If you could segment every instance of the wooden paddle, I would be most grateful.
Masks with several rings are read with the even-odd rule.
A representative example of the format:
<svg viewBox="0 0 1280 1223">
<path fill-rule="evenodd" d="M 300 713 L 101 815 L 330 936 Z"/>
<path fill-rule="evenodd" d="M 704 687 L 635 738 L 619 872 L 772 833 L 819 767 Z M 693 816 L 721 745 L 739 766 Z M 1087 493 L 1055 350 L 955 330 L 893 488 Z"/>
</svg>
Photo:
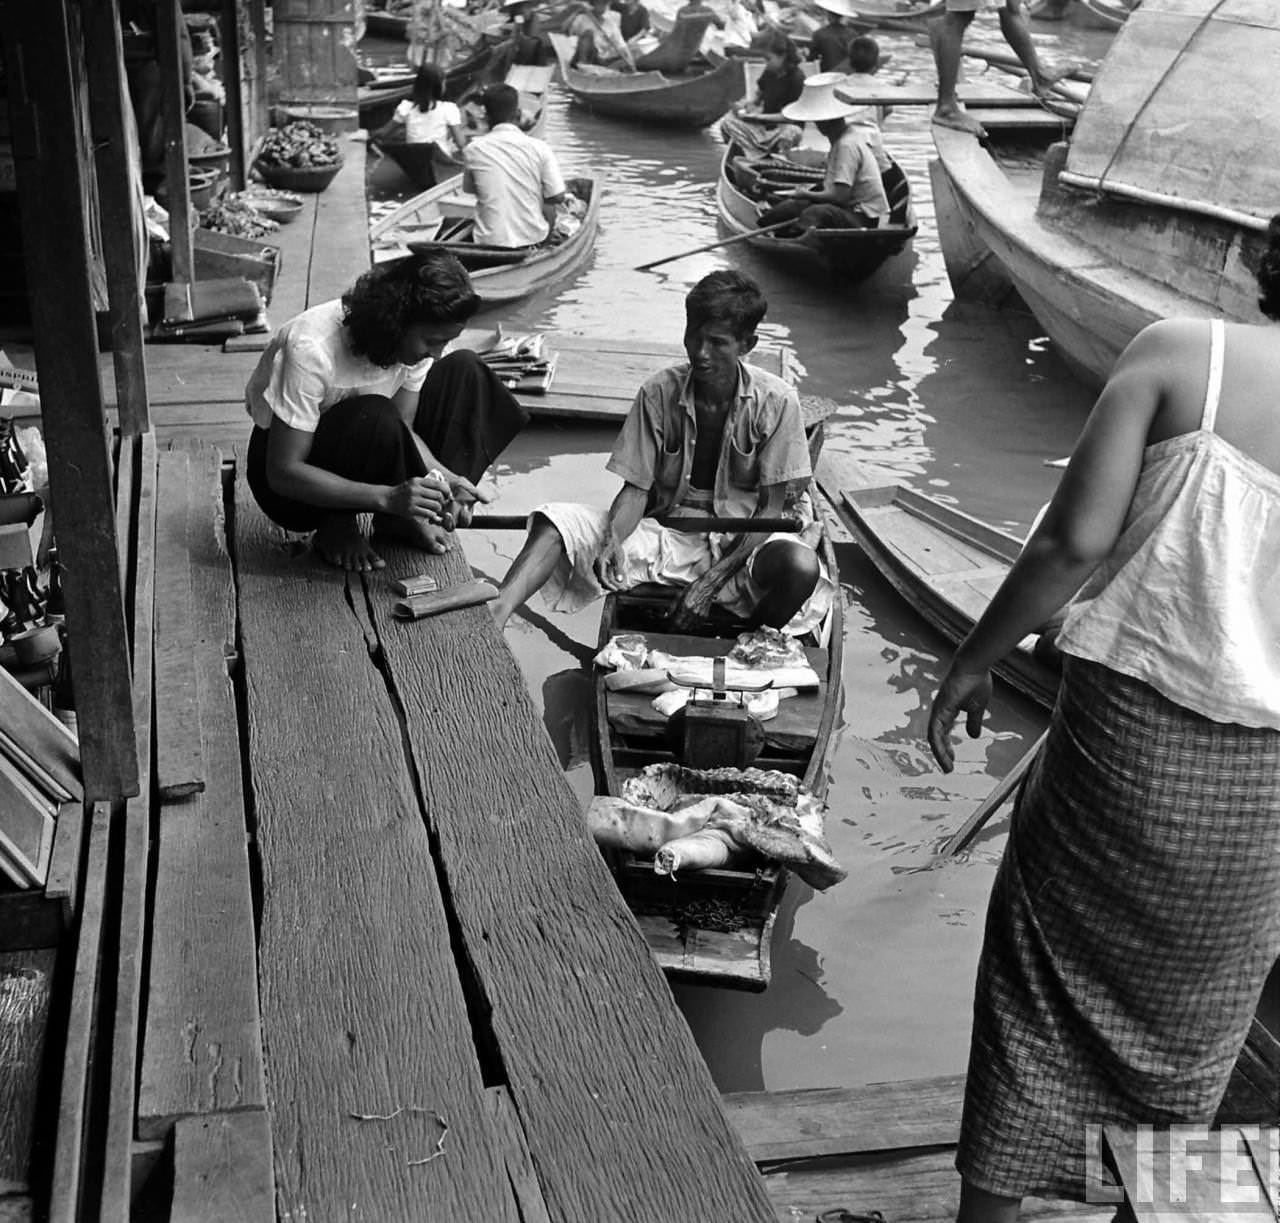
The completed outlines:
<svg viewBox="0 0 1280 1223">
<path fill-rule="evenodd" d="M 699 253 L 733 244 L 795 224 L 795 218 L 788 219 L 732 236 L 728 238 L 709 243 L 677 254 L 664 257 L 639 266 L 634 269 L 638 271 L 649 270 L 660 265 Z"/>
<path fill-rule="evenodd" d="M 946 842 L 937 855 L 940 859 L 952 856 L 967 846 L 991 817 L 1013 794 L 1047 738 L 1047 729 L 998 783 L 964 824 Z"/>
<path fill-rule="evenodd" d="M 663 526 L 682 532 L 752 533 L 757 532 L 799 532 L 803 526 L 789 518 L 690 516 L 661 516 L 656 520 Z M 529 515 L 475 514 L 468 525 L 474 529 L 525 530 Z"/>
</svg>

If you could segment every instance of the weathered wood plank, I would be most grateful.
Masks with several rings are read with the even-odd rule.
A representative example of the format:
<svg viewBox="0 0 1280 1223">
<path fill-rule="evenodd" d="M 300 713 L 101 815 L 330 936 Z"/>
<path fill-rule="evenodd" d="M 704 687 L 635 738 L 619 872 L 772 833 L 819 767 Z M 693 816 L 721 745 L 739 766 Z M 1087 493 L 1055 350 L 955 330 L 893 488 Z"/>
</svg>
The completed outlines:
<svg viewBox="0 0 1280 1223">
<path fill-rule="evenodd" d="M 804 1089 L 791 1091 L 729 1093 L 724 1096 L 725 1109 L 753 1159 L 758 1163 L 955 1144 L 958 1136 L 964 1085 L 963 1075 L 849 1088 Z"/>
<path fill-rule="evenodd" d="M 0 1196 L 28 1193 L 36 1114 L 47 1034 L 56 952 L 52 949 L 0 953 L 0 1065 L 4 1068 L 0 1078 Z"/>
<path fill-rule="evenodd" d="M 221 1113 L 179 1121 L 174 1128 L 174 1181 L 171 1223 L 275 1223 L 274 1182 L 272 1171 L 270 1121 L 264 1110 L 235 1113 Z"/>
<path fill-rule="evenodd" d="M 421 622 L 393 622 L 386 583 L 374 578 L 369 604 L 395 693 L 404 707 L 409 742 L 468 963 L 489 1006 L 489 1038 L 499 1051 L 552 1217 L 572 1223 L 635 1218 L 675 1223 L 767 1219 L 772 1212 L 758 1174 L 727 1120 L 710 1076 L 646 944 L 583 824 L 581 811 L 526 690 L 523 675 L 484 608 L 469 608 Z M 470 577 L 460 550 L 437 559 L 389 547 L 388 576 L 404 576 L 427 568 L 445 587 Z"/>
<path fill-rule="evenodd" d="M 354 237 L 368 233 L 368 208 L 365 187 L 366 144 L 347 140 L 342 147 L 344 164 L 331 184 L 318 198 L 315 236 L 310 255 L 306 304 L 308 308 L 339 297 L 371 266 L 368 243 Z M 334 240 L 334 235 L 352 235 L 344 240 Z"/>
<path fill-rule="evenodd" d="M 264 893 L 259 944 L 264 1034 L 271 1053 L 271 1111 L 279 1216 L 290 1223 L 367 1218 L 395 1223 L 431 1217 L 516 1223 L 520 1215 L 506 1174 L 503 1144 L 493 1133 L 437 872 L 405 756 L 401 728 L 363 632 L 348 603 L 347 579 L 322 565 L 261 515 L 239 474 L 235 506 L 237 570 L 248 701 L 249 739 Z M 430 1109 L 449 1124 L 444 1157 L 409 1167 L 431 1153 L 441 1130 L 432 1115 Z"/>
<path fill-rule="evenodd" d="M 161 805 L 156 863 L 147 1020 L 138 1097 L 137 1133 L 142 1138 L 161 1137 L 183 1116 L 266 1107 L 266 1093 L 255 965 L 255 937 L 236 705 L 227 663 L 234 639 L 234 591 L 223 531 L 220 456 L 215 452 L 192 457 L 188 467 L 160 464 L 158 497 L 164 502 L 166 481 L 191 473 L 183 488 L 188 504 L 194 670 L 207 784 L 205 792 Z M 157 719 L 168 715 L 157 705 Z"/>
<path fill-rule="evenodd" d="M 37 5 L 7 0 L 0 6 L 20 214 L 53 504 L 57 507 L 60 554 L 68 575 L 65 594 L 86 792 L 90 799 L 112 800 L 138 791 L 138 771 L 134 750 L 124 598 L 117 571 L 111 476 L 97 366 L 97 340 L 94 307 L 98 262 L 92 257 L 86 210 L 84 168 L 91 162 L 80 100 L 84 58 L 79 53 L 78 7 L 63 0 Z"/>
<path fill-rule="evenodd" d="M 76 797 L 83 796 L 79 752 L 75 736 L 4 669 L 0 667 L 0 720 L 6 737 L 14 743 L 20 751 L 33 759 L 69 793 Z"/>
<path fill-rule="evenodd" d="M 182 451 L 163 451 L 159 456 L 154 615 L 154 674 L 158 715 L 156 729 L 156 787 L 161 798 L 176 798 L 205 790 L 206 783 L 201 741 L 201 713 L 197 698 L 194 658 L 194 608 L 188 535 L 188 488 L 191 477 L 188 455 Z"/>
<path fill-rule="evenodd" d="M 488 1088 L 485 1094 L 494 1131 L 503 1146 L 507 1172 L 519 1205 L 521 1223 L 551 1223 L 518 1114 L 505 1087 L 498 1086 Z"/>
<path fill-rule="evenodd" d="M 90 823 L 84 886 L 62 1068 L 48 1218 L 51 1223 L 77 1223 L 79 1218 L 91 1053 L 97 1021 L 110 818 L 110 805 L 101 801 L 94 804 Z"/>
<path fill-rule="evenodd" d="M 127 799 L 121 824 L 121 858 L 115 994 L 99 1214 L 99 1223 L 128 1223 L 132 1200 L 133 1147 L 149 856 L 151 793 L 148 785 L 139 796 Z M 134 529 L 133 636 L 133 696 L 138 759 L 149 764 L 152 754 L 152 704 L 157 476 L 157 454 L 154 434 L 147 432 L 138 440 L 136 517 Z"/>
</svg>

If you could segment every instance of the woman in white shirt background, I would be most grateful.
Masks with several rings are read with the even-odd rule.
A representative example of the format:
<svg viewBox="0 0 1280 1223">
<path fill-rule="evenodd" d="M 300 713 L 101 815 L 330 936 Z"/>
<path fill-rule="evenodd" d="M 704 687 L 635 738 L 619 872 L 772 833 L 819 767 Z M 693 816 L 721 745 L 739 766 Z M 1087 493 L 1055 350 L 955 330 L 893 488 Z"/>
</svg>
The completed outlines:
<svg viewBox="0 0 1280 1223">
<path fill-rule="evenodd" d="M 468 522 L 473 502 L 489 500 L 475 484 L 528 419 L 528 413 L 475 354 L 463 349 L 443 355 L 481 305 L 464 266 L 451 254 L 437 252 L 371 268 L 341 298 L 312 307 L 285 323 L 271 339 L 246 387 L 246 405 L 254 425 L 247 456 L 247 480 L 257 503 L 273 521 L 291 531 L 314 532 L 313 547 L 330 564 L 356 572 L 382 568 L 384 563 L 359 527 L 357 514 L 372 512 L 374 533 L 386 533 L 438 554 L 452 546 L 452 524 Z"/>
<path fill-rule="evenodd" d="M 469 136 L 458 104 L 445 99 L 445 73 L 437 66 L 428 62 L 417 70 L 411 97 L 401 102 L 393 115 L 392 124 L 403 124 L 406 143 L 422 144 L 436 143 L 445 154 L 458 158 Z"/>
</svg>

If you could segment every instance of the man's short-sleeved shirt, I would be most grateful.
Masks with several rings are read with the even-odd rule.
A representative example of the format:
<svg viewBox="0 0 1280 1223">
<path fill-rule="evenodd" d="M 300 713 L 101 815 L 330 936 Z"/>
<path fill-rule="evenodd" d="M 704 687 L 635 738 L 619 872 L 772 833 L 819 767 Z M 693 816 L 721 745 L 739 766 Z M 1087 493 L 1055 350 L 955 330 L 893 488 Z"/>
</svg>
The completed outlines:
<svg viewBox="0 0 1280 1223">
<path fill-rule="evenodd" d="M 343 324 L 343 306 L 338 299 L 308 309 L 284 324 L 270 340 L 246 386 L 246 407 L 255 425 L 265 429 L 277 418 L 298 431 L 314 433 L 324 411 L 343 400 L 366 394 L 380 394 L 389 398 L 402 388 L 420 392 L 433 361 L 430 357 L 414 365 L 395 364 L 384 368 L 352 352 L 349 335 Z"/>
<path fill-rule="evenodd" d="M 824 176 L 824 187 L 829 188 L 838 183 L 852 187 L 851 206 L 871 216 L 886 220 L 890 211 L 874 149 L 873 138 L 865 127 L 859 124 L 849 124 L 831 146 L 826 162 Z"/>
<path fill-rule="evenodd" d="M 549 226 L 542 212 L 543 200 L 564 194 L 566 188 L 552 150 L 546 142 L 528 135 L 513 123 L 502 123 L 467 144 L 463 156 L 478 199 L 474 236 L 477 243 L 513 248 L 534 245 L 547 239 Z"/>
<path fill-rule="evenodd" d="M 759 488 L 811 477 L 811 465 L 795 389 L 781 379 L 761 369 L 740 362 L 737 395 L 727 417 L 717 465 L 713 493 L 715 513 L 724 516 L 750 515 L 756 508 Z M 606 468 L 628 483 L 649 491 L 645 514 L 656 517 L 682 502 L 688 492 L 697 433 L 693 387 L 689 363 L 680 363 L 649 378 L 640 389 L 623 424 Z"/>
</svg>

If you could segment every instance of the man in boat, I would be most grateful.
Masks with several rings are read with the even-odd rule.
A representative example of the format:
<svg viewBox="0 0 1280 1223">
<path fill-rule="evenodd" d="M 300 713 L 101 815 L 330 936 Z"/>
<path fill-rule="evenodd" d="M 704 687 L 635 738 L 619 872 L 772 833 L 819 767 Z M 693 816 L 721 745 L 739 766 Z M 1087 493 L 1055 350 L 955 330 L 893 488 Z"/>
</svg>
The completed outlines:
<svg viewBox="0 0 1280 1223">
<path fill-rule="evenodd" d="M 539 588 L 553 610 L 575 612 L 603 594 L 648 582 L 685 587 L 669 623 L 675 632 L 689 627 L 718 605 L 756 627 L 766 624 L 798 635 L 820 623 L 835 589 L 814 548 L 819 534 L 809 496 L 811 465 L 795 388 L 745 361 L 768 305 L 757 284 L 739 271 L 720 270 L 703 277 L 687 295 L 684 346 L 688 359 L 651 377 L 640 388 L 606 466 L 625 482 L 607 511 L 572 502 L 544 504 L 532 512 L 528 539 L 503 580 L 492 610 L 499 628 Z M 803 527 L 801 534 L 760 531 L 733 535 L 679 532 L 661 524 L 659 517 L 690 515 L 729 517 L 786 517 Z"/>
<path fill-rule="evenodd" d="M 568 25 L 567 34 L 578 39 L 576 48 L 570 62 L 570 67 L 596 66 L 631 71 L 635 69 L 634 55 L 622 33 L 620 15 L 610 7 L 610 0 L 591 0 L 589 9 L 577 14 Z"/>
<path fill-rule="evenodd" d="M 567 190 L 553 152 L 546 142 L 523 131 L 519 126 L 520 108 L 519 92 L 511 85 L 497 83 L 486 88 L 481 99 L 490 131 L 470 141 L 464 151 L 464 189 L 475 193 L 478 202 L 473 234 L 475 243 L 512 248 L 534 246 L 546 240 L 555 221 L 557 205 L 564 199 Z"/>
<path fill-rule="evenodd" d="M 966 111 L 958 99 L 957 90 L 964 35 L 976 12 L 997 7 L 1002 34 L 1029 74 L 1033 93 L 1038 98 L 1046 95 L 1062 74 L 1047 72 L 1040 62 L 1031 34 L 1022 0 L 945 0 L 945 12 L 929 26 L 930 39 L 938 76 L 938 93 L 933 122 L 983 137 L 987 134 L 980 122 Z"/>
<path fill-rule="evenodd" d="M 820 73 L 806 79 L 800 100 L 783 108 L 782 115 L 797 122 L 812 121 L 831 146 L 826 154 L 823 181 L 818 187 L 801 187 L 787 193 L 760 215 L 759 225 L 768 226 L 794 219 L 798 231 L 814 228 L 875 228 L 887 222 L 890 210 L 882 178 L 881 159 L 888 160 L 880 146 L 878 126 L 851 121 L 861 108 L 839 100 L 834 88 L 846 79 L 842 73 Z"/>
<path fill-rule="evenodd" d="M 816 0 L 817 5 L 828 13 L 828 23 L 815 30 L 810 39 L 808 59 L 818 61 L 820 73 L 848 72 L 848 51 L 853 32 L 845 23 L 845 16 L 856 16 L 856 11 L 844 0 Z"/>
<path fill-rule="evenodd" d="M 490 500 L 474 483 L 528 420 L 528 413 L 472 351 L 441 354 L 481 305 L 464 266 L 451 254 L 436 252 L 372 268 L 341 298 L 312 307 L 285 323 L 273 336 L 246 386 L 246 407 L 254 423 L 247 454 L 247 480 L 256 501 L 269 518 L 289 531 L 314 532 L 313 547 L 328 563 L 354 572 L 381 569 L 385 564 L 358 526 L 357 514 L 372 511 L 374 529 L 438 554 L 451 547 L 451 521 L 466 522 L 474 502 Z"/>
<path fill-rule="evenodd" d="M 504 0 L 502 10 L 510 22 L 509 39 L 495 48 L 494 77 L 503 78 L 513 65 L 541 65 L 552 62 L 554 53 L 552 47 L 540 28 L 536 0 Z"/>
</svg>

